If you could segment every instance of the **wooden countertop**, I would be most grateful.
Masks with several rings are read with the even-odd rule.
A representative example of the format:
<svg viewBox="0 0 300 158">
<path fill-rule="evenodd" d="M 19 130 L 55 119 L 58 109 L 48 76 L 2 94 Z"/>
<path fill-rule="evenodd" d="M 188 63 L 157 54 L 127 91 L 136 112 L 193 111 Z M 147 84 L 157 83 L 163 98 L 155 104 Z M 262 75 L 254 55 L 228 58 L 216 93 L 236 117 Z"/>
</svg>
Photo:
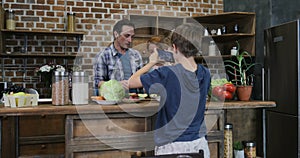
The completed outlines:
<svg viewBox="0 0 300 158">
<path fill-rule="evenodd" d="M 122 112 L 135 113 L 155 113 L 157 109 L 158 102 L 154 100 L 149 101 L 142 101 L 138 103 L 123 103 L 116 105 L 99 105 L 93 102 L 87 105 L 78 105 L 54 106 L 50 104 L 40 104 L 39 106 L 31 107 L 12 108 L 8 107 L 0 106 L 0 116 L 12 116 L 35 115 L 42 115 L 65 114 L 82 114 L 105 113 L 118 113 Z M 232 101 L 228 102 L 207 102 L 207 109 L 231 109 L 252 108 L 269 108 L 276 107 L 276 103 L 273 101 Z"/>
</svg>

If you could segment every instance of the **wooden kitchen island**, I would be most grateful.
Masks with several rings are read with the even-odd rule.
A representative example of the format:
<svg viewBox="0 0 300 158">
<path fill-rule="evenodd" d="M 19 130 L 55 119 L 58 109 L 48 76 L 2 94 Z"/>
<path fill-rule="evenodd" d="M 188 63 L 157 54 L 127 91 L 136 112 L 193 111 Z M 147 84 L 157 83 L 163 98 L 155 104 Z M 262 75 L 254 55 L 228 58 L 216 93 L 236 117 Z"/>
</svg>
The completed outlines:
<svg viewBox="0 0 300 158">
<path fill-rule="evenodd" d="M 5 158 L 8 157 L 12 158 L 17 157 L 64 157 L 68 158 L 77 157 L 86 157 L 93 158 L 99 157 L 103 158 L 108 157 L 119 157 L 130 158 L 131 155 L 135 155 L 137 151 L 141 151 L 142 153 L 147 155 L 152 154 L 153 145 L 153 126 L 158 104 L 156 100 L 142 101 L 138 103 L 122 103 L 118 105 L 99 105 L 93 102 L 88 105 L 84 105 L 76 106 L 72 105 L 64 106 L 53 106 L 45 103 L 35 107 L 12 108 L 0 107 L 1 125 L 1 157 Z M 208 130 L 208 138 L 212 157 L 223 157 L 223 129 L 226 118 L 225 114 L 228 109 L 252 109 L 271 108 L 276 106 L 275 102 L 269 101 L 251 101 L 247 102 L 239 101 L 232 101 L 230 102 L 211 102 L 207 103 L 206 118 L 206 122 Z"/>
</svg>

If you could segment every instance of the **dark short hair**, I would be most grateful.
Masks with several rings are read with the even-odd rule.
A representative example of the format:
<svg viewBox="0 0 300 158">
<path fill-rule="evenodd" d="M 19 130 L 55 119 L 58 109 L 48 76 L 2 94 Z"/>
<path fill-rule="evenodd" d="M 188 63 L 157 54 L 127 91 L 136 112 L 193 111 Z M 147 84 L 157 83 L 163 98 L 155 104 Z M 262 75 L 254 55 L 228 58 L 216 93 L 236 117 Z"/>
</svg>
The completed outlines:
<svg viewBox="0 0 300 158">
<path fill-rule="evenodd" d="M 124 19 L 119 21 L 114 25 L 113 30 L 114 33 L 115 31 L 120 34 L 122 30 L 122 27 L 125 26 L 130 26 L 134 28 L 135 28 L 135 26 L 132 22 L 127 19 Z"/>
<path fill-rule="evenodd" d="M 204 29 L 200 24 L 189 23 L 185 23 L 177 27 L 173 33 L 172 34 L 171 39 L 171 43 L 175 45 L 184 56 L 187 57 L 195 56 L 201 51 L 202 33 Z"/>
</svg>

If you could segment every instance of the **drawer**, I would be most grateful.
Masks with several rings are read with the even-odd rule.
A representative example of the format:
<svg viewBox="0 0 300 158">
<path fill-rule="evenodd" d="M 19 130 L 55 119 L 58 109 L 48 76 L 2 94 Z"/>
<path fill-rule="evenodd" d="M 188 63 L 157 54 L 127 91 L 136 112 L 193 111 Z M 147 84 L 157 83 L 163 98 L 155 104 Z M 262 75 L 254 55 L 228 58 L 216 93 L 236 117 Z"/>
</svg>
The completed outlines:
<svg viewBox="0 0 300 158">
<path fill-rule="evenodd" d="M 43 155 L 49 157 L 54 158 L 63 157 L 63 156 L 65 153 L 65 144 L 63 143 L 47 143 L 45 144 L 34 144 L 20 145 L 19 148 L 19 157 L 37 156 L 38 158 L 39 156 L 43 157 Z"/>
<path fill-rule="evenodd" d="M 133 150 L 143 150 L 147 147 L 154 147 L 153 137 L 152 133 L 145 134 L 145 132 L 151 130 L 151 118 L 139 117 L 132 116 L 128 114 L 119 113 L 121 114 L 99 114 L 77 115 L 68 115 L 66 119 L 66 153 L 68 154 L 88 152 L 101 152 L 101 154 L 106 153 L 103 151 L 112 151 L 120 154 L 117 149 L 126 150 L 124 151 Z"/>
<path fill-rule="evenodd" d="M 149 131 L 151 127 L 150 121 L 146 118 L 142 117 L 135 117 L 125 114 L 112 114 L 108 116 L 106 115 L 99 116 L 99 114 L 95 115 L 86 115 L 82 116 L 82 115 L 78 116 L 76 115 L 71 116 L 67 115 L 67 124 L 66 126 L 68 131 L 68 135 L 73 139 L 79 138 L 83 138 L 99 136 L 105 137 L 107 136 L 112 137 L 129 134 L 132 133 Z"/>
<path fill-rule="evenodd" d="M 63 115 L 41 115 L 37 116 L 23 116 L 19 117 L 19 136 L 22 137 L 38 136 L 51 135 L 62 135 L 64 134 L 64 130 L 65 116 Z"/>
<path fill-rule="evenodd" d="M 108 150 L 110 151 L 93 152 L 81 152 L 75 153 L 73 154 L 73 158 L 131 158 L 131 155 L 135 155 L 135 152 L 124 151 L 116 150 Z M 72 157 L 71 155 L 70 157 Z"/>
<path fill-rule="evenodd" d="M 128 133 L 133 132 L 144 132 L 146 123 L 144 118 L 112 118 L 110 119 L 103 119 L 83 120 L 74 120 L 73 125 L 73 136 L 74 138 L 83 137 L 106 136 L 117 136 Z"/>
<path fill-rule="evenodd" d="M 216 142 L 210 142 L 208 143 L 210 152 L 210 158 L 221 158 L 221 156 L 219 156 L 219 149 L 220 151 L 219 146 L 220 143 Z"/>
<path fill-rule="evenodd" d="M 213 131 L 223 131 L 224 127 L 224 111 L 222 110 L 207 110 L 205 113 L 205 119 L 208 132 Z"/>
</svg>

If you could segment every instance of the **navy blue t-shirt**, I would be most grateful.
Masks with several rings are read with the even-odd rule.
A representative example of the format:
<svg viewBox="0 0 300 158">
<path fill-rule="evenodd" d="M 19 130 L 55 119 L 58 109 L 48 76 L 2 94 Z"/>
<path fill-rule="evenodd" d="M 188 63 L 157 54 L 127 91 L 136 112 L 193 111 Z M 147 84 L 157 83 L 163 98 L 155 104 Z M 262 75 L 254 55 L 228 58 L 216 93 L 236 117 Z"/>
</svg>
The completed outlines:
<svg viewBox="0 0 300 158">
<path fill-rule="evenodd" d="M 192 72 L 185 69 L 180 63 L 174 66 L 165 66 L 154 70 L 141 76 L 141 81 L 146 92 L 150 94 L 158 94 L 160 97 L 160 105 L 158 110 L 156 123 L 155 126 L 155 132 L 154 140 L 157 146 L 165 145 L 165 144 L 177 141 L 191 141 L 197 139 L 206 135 L 206 128 L 204 120 L 204 115 L 207 95 L 210 85 L 210 74 L 207 68 L 199 64 L 196 72 Z"/>
</svg>

